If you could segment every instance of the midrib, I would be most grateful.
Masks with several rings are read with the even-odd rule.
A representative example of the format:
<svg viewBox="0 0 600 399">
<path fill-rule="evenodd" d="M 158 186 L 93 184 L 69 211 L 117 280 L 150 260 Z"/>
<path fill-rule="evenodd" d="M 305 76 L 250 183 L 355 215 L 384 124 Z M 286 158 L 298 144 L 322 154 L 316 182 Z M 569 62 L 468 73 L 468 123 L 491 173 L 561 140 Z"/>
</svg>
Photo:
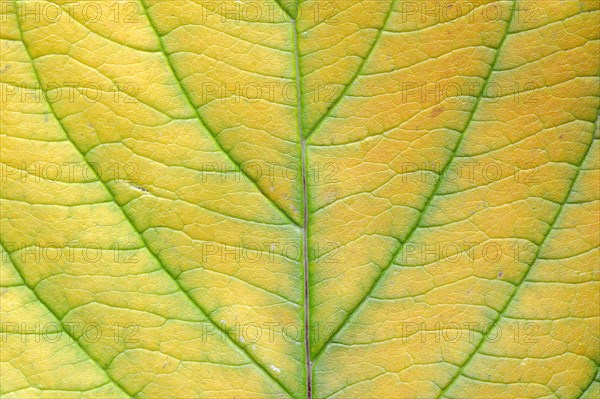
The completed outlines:
<svg viewBox="0 0 600 399">
<path fill-rule="evenodd" d="M 305 359 L 306 387 L 306 395 L 307 399 L 312 399 L 312 367 L 310 337 L 310 296 L 309 263 L 308 226 L 309 222 L 308 194 L 307 173 L 307 143 L 303 128 L 302 108 L 302 94 L 300 64 L 300 55 L 298 35 L 297 17 L 291 19 L 294 45 L 294 50 L 293 50 L 296 74 L 295 79 L 297 93 L 297 126 L 300 142 L 302 201 L 302 236 L 303 270 L 303 328 Z"/>
</svg>

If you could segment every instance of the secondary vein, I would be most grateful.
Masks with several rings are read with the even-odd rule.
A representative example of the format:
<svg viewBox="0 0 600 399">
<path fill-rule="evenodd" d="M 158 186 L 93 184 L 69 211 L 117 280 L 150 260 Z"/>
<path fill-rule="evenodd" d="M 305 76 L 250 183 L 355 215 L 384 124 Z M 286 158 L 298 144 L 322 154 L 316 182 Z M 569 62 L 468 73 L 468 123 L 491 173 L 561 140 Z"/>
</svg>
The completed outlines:
<svg viewBox="0 0 600 399">
<path fill-rule="evenodd" d="M 171 72 L 173 77 L 184 96 L 187 102 L 192 109 L 202 127 L 209 132 L 215 143 L 221 150 L 242 172 L 247 179 L 254 183 L 256 187 L 271 204 L 278 210 L 292 223 L 297 226 L 299 226 L 290 215 L 264 192 L 258 183 L 251 179 L 241 167 L 223 147 L 213 131 L 208 126 L 193 102 L 190 94 L 183 84 L 176 71 L 172 61 L 164 45 L 162 38 L 154 21 L 145 0 L 140 0 L 142 8 L 145 12 L 148 22 L 158 39 L 158 43 L 164 55 L 167 65 Z M 235 340 L 231 339 L 225 330 L 208 315 L 199 302 L 194 299 L 181 285 L 176 277 L 172 275 L 170 270 L 164 266 L 159 258 L 155 257 L 180 288 L 205 317 L 220 331 L 221 331 L 232 345 L 246 355 L 265 375 L 288 395 L 291 397 L 295 396 L 270 372 L 258 360 L 255 356 L 244 347 L 238 344 Z"/>
<path fill-rule="evenodd" d="M 53 315 L 56 320 L 58 321 L 62 331 L 66 333 L 69 337 L 91 361 L 97 365 L 101 369 L 108 379 L 111 382 L 128 397 L 132 397 L 122 385 L 116 380 L 112 376 L 107 369 L 102 366 L 78 340 L 73 333 L 71 333 L 69 328 L 65 328 L 63 320 L 37 293 L 29 284 L 19 268 L 14 261 L 12 253 L 8 251 L 0 239 L 0 246 L 4 252 L 8 255 L 8 258 L 14 269 L 21 279 L 23 283 L 35 297 L 42 306 L 47 309 L 49 313 Z"/>
<path fill-rule="evenodd" d="M 367 292 L 338 327 L 330 337 L 321 347 L 315 358 L 315 362 L 322 353 L 325 349 L 339 334 L 343 330 L 350 320 L 360 309 L 365 303 L 385 276 L 387 271 L 402 252 L 404 248 L 421 225 L 422 221 L 439 190 L 443 181 L 443 177 L 452 164 L 456 156 L 462 145 L 465 136 L 472 122 L 491 80 L 491 76 L 495 69 L 499 58 L 499 54 L 507 37 L 515 12 L 515 4 L 517 0 L 513 0 L 512 12 L 506 25 L 506 31 L 497 49 L 493 60 L 490 66 L 489 72 L 481 89 L 477 96 L 469 118 L 460 134 L 459 138 L 452 150 L 452 155 L 445 165 L 438 177 L 432 192 L 414 224 L 409 231 L 402 243 L 393 254 L 389 263 L 385 266 Z"/>
<path fill-rule="evenodd" d="M 71 137 L 68 130 L 61 119 L 57 115 L 51 102 L 45 101 L 48 107 L 67 138 L 82 158 L 85 163 L 89 166 L 94 176 L 114 202 L 124 217 L 126 221 L 138 235 L 142 241 L 149 254 L 165 272 L 177 287 L 195 308 L 217 329 L 233 348 L 250 359 L 255 366 L 271 381 L 290 397 L 293 397 L 290 391 L 279 382 L 247 349 L 240 345 L 228 335 L 227 331 L 212 319 L 205 310 L 182 285 L 179 280 L 157 255 L 148 243 L 145 237 L 136 226 L 131 218 L 119 204 L 114 193 L 102 179 L 98 176 L 81 150 L 75 143 Z M 20 24 L 20 17 L 17 17 L 22 42 L 26 52 L 31 61 L 33 72 L 37 80 L 42 83 L 41 79 L 33 58 L 28 48 L 24 39 L 23 30 Z M 48 98 L 45 94 L 43 97 Z"/>
<path fill-rule="evenodd" d="M 310 130 L 307 135 L 307 138 L 317 131 L 322 124 L 330 115 L 349 91 L 358 78 L 362 75 L 364 69 L 368 63 L 383 35 L 385 28 L 394 12 L 395 7 L 398 0 L 392 0 L 390 8 L 374 40 L 374 41 L 367 54 L 363 59 L 356 73 L 346 85 L 340 95 L 335 101 L 319 119 Z"/>
<path fill-rule="evenodd" d="M 439 394 L 438 399 L 442 397 L 459 378 L 462 374 L 463 370 L 467 367 L 486 341 L 490 334 L 495 328 L 506 312 L 510 307 L 513 300 L 523 287 L 523 282 L 525 282 L 538 261 L 541 250 L 554 227 L 561 215 L 569 199 L 577 181 L 583 165 L 594 144 L 593 137 L 577 168 L 575 175 L 572 180 L 564 200 L 555 214 L 541 242 L 538 246 L 532 260 L 529 264 L 525 273 L 518 283 L 502 309 L 495 318 L 488 326 L 475 348 L 459 368 L 457 372 L 443 390 Z"/>
<path fill-rule="evenodd" d="M 254 184 L 259 191 L 274 207 L 278 211 L 295 226 L 299 226 L 298 224 L 290 214 L 266 193 L 264 189 L 253 179 L 247 173 L 240 163 L 234 159 L 232 155 L 226 150 L 217 138 L 217 134 L 208 125 L 200 113 L 197 107 L 195 106 L 190 93 L 183 84 L 182 80 L 177 73 L 174 65 L 169 54 L 166 49 L 162 37 L 159 32 L 157 26 L 150 13 L 145 0 L 140 0 L 141 6 L 145 13 L 150 26 L 157 37 L 159 46 L 163 54 L 168 67 L 174 79 L 185 99 L 191 108 L 200 124 L 209 134 L 215 144 L 228 159 L 235 165 L 236 165 L 245 178 Z"/>
</svg>

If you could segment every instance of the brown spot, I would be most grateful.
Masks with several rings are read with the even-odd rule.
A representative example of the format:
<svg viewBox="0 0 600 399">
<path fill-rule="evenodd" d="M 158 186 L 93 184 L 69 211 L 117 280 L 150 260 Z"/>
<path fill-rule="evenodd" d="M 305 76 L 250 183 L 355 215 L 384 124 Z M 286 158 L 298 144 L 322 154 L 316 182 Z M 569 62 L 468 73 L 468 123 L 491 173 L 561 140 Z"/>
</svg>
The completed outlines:
<svg viewBox="0 0 600 399">
<path fill-rule="evenodd" d="M 445 110 L 444 108 L 440 106 L 437 106 L 433 108 L 431 113 L 432 117 L 436 117 L 443 113 Z"/>
</svg>

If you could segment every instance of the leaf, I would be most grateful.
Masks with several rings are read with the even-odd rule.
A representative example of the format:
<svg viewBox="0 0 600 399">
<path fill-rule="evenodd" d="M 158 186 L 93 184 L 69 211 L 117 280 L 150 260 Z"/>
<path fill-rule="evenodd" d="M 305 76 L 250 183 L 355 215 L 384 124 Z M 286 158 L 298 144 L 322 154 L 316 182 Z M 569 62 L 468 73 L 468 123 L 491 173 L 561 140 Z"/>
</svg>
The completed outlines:
<svg viewBox="0 0 600 399">
<path fill-rule="evenodd" d="M 1 300 L 0 395 L 18 398 L 277 398 L 595 398 L 600 396 L 599 143 L 599 3 L 594 0 L 428 1 L 382 0 L 271 0 L 241 1 L 141 0 L 86 2 L 1 0 L 1 10 Z"/>
</svg>

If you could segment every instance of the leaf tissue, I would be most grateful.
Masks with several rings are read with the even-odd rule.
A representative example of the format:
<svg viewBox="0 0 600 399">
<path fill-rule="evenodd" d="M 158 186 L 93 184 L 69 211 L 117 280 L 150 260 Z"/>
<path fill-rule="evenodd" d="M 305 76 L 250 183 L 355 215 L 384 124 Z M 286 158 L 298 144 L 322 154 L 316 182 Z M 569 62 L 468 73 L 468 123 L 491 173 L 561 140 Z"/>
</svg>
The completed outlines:
<svg viewBox="0 0 600 399">
<path fill-rule="evenodd" d="M 157 398 L 432 399 L 600 398 L 600 1 L 587 0 L 0 0 L 0 397 L 5 398 Z"/>
</svg>

